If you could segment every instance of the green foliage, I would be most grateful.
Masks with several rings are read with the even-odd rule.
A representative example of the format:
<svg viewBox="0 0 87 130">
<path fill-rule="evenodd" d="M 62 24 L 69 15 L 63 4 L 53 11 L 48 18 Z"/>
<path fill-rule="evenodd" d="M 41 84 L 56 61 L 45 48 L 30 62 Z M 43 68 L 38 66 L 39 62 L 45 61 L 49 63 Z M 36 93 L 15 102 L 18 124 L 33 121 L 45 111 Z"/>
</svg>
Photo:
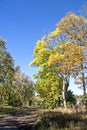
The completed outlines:
<svg viewBox="0 0 87 130">
<path fill-rule="evenodd" d="M 21 72 L 20 71 L 18 66 L 16 67 L 15 67 L 13 58 L 12 57 L 8 51 L 7 52 L 6 46 L 6 42 L 2 39 L 0 39 L 0 105 L 5 105 L 16 106 L 14 107 L 18 106 L 29 105 L 30 100 L 31 101 L 34 94 L 33 82 L 30 79 L 27 75 Z"/>
<path fill-rule="evenodd" d="M 19 95 L 21 101 L 23 105 L 29 105 L 29 103 L 32 99 L 34 94 L 34 90 L 33 83 L 30 79 L 29 76 L 22 72 L 17 72 L 15 76 L 15 86 L 17 86 L 17 92 Z"/>
<path fill-rule="evenodd" d="M 8 100 L 9 98 L 8 105 L 11 106 L 18 107 L 23 105 L 23 103 L 21 101 L 19 96 L 16 95 L 18 94 L 12 93 L 13 94 L 9 95 Z"/>
<path fill-rule="evenodd" d="M 68 90 L 66 94 L 66 98 L 67 106 L 70 107 L 71 107 L 71 106 L 76 104 L 76 99 L 72 91 L 70 90 Z"/>
<path fill-rule="evenodd" d="M 82 95 L 80 96 L 81 102 L 82 104 L 86 106 L 86 110 L 87 108 L 87 93 L 86 95 Z"/>
<path fill-rule="evenodd" d="M 59 78 L 56 74 L 55 69 L 52 68 L 54 67 L 49 67 L 47 68 L 43 68 L 43 71 L 38 73 L 37 76 L 38 77 L 39 77 L 35 84 L 35 89 L 38 93 L 40 96 L 40 97 L 44 99 L 44 103 L 43 104 L 47 107 L 52 107 L 52 106 L 54 102 L 54 100 L 57 100 L 59 95 L 60 88 L 61 78 Z"/>
<path fill-rule="evenodd" d="M 4 80 L 4 76 L 2 75 L 4 75 L 4 71 L 5 67 L 4 66 L 4 60 L 6 59 L 6 55 L 7 55 L 5 44 L 7 43 L 2 39 L 0 39 L 0 84 L 2 84 Z"/>
<path fill-rule="evenodd" d="M 53 102 L 53 100 L 54 100 L 58 99 L 60 88 L 61 83 L 62 79 L 57 75 L 57 71 L 55 65 L 50 65 L 49 67 L 48 62 L 48 60 L 52 52 L 51 48 L 50 47 L 47 43 L 42 40 L 38 41 L 34 50 L 34 55 L 35 59 L 29 64 L 32 65 L 37 66 L 39 67 L 38 72 L 38 73 L 34 75 L 34 78 L 38 80 L 36 81 L 35 85 L 35 89 L 40 96 L 42 99 L 43 97 L 44 103 L 44 105 L 48 107 L 51 106 L 52 106 Z"/>
<path fill-rule="evenodd" d="M 45 107 L 49 109 L 52 108 L 54 103 L 52 99 L 48 99 L 50 100 L 46 100 L 44 103 Z"/>
</svg>

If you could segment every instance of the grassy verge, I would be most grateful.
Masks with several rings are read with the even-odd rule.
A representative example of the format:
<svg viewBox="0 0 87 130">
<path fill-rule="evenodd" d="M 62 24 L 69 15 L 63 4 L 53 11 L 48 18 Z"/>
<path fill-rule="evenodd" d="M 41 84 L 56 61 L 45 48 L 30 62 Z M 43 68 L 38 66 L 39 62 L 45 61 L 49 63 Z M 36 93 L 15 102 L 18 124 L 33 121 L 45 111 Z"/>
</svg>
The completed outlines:
<svg viewBox="0 0 87 130">
<path fill-rule="evenodd" d="M 86 112 L 84 113 L 82 112 L 76 113 L 72 111 L 72 112 L 68 110 L 65 111 L 65 109 L 62 109 L 62 111 L 56 110 L 48 110 L 50 111 L 46 110 L 40 111 L 39 110 L 40 120 L 36 127 L 36 130 L 86 130 L 87 128 L 87 115 L 86 117 L 87 113 Z"/>
</svg>

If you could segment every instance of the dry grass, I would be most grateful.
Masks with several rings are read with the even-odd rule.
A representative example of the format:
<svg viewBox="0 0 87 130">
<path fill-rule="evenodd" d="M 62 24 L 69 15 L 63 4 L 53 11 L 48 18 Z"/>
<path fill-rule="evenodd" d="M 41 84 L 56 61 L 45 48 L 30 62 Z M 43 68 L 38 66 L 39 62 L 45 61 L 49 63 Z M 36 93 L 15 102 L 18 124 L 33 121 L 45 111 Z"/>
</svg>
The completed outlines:
<svg viewBox="0 0 87 130">
<path fill-rule="evenodd" d="M 36 130 L 86 130 L 87 128 L 87 114 L 85 110 L 83 109 L 76 108 L 78 109 L 70 108 L 55 108 L 57 109 L 49 110 L 39 110 L 40 120 L 39 124 L 38 125 Z"/>
<path fill-rule="evenodd" d="M 72 108 L 65 108 L 61 107 L 52 109 L 48 110 L 50 109 L 41 109 L 40 108 L 39 113 L 43 113 L 42 114 L 45 112 L 50 112 L 48 111 L 54 112 L 58 112 L 63 114 L 67 113 L 65 114 L 71 114 L 75 113 L 73 114 L 82 113 L 86 113 L 87 111 L 85 106 L 79 106 L 81 107 L 76 106 Z"/>
</svg>

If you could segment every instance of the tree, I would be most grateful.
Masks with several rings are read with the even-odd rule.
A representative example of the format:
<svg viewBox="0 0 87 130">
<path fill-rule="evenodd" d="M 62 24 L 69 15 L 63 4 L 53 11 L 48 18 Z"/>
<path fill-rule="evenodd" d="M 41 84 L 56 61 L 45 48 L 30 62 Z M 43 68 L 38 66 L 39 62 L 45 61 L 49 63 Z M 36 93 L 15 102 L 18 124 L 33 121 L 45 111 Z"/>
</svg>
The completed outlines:
<svg viewBox="0 0 87 130">
<path fill-rule="evenodd" d="M 28 106 L 31 105 L 32 99 L 33 101 L 34 91 L 33 82 L 32 81 L 29 77 L 29 76 L 24 73 L 19 71 L 19 70 L 18 68 L 15 74 L 14 87 L 15 85 L 15 94 L 17 94 L 17 99 L 18 99 L 20 104 L 24 106 Z"/>
<path fill-rule="evenodd" d="M 4 76 L 3 71 L 3 63 L 7 53 L 6 51 L 6 47 L 5 46 L 6 42 L 2 39 L 0 39 L 0 83 L 1 85 L 4 79 L 3 74 Z"/>
<path fill-rule="evenodd" d="M 80 63 L 82 58 L 83 58 L 82 52 L 83 52 L 82 48 L 78 45 L 76 45 L 71 42 L 66 42 L 64 43 L 58 44 L 54 49 L 53 53 L 51 54 L 48 61 L 48 65 L 50 65 L 55 64 L 55 65 L 57 68 L 57 73 L 62 76 L 63 82 L 62 90 L 64 105 L 65 108 L 66 106 L 66 98 L 65 96 L 68 89 L 69 83 L 69 76 L 73 74 L 73 68 L 74 68 Z"/>
<path fill-rule="evenodd" d="M 42 40 L 39 40 L 36 45 L 35 49 L 34 50 L 34 57 L 35 59 L 29 64 L 32 66 L 38 66 L 39 68 L 38 74 L 34 75 L 34 76 L 37 80 L 35 84 L 35 89 L 44 100 L 47 106 L 53 106 L 54 103 L 55 105 L 55 100 L 57 100 L 59 95 L 60 81 L 61 81 L 56 72 L 56 69 L 54 65 L 50 66 L 48 66 L 48 63 L 47 63 L 52 50 L 50 48 L 48 44 Z"/>
<path fill-rule="evenodd" d="M 6 99 L 7 101 L 9 96 L 10 97 L 11 96 L 11 92 L 13 88 L 12 81 L 13 83 L 15 69 L 14 68 L 14 61 L 10 54 L 8 52 L 6 48 L 6 42 L 2 39 L 0 39 L 0 95 L 1 105 Z"/>
<path fill-rule="evenodd" d="M 76 104 L 76 100 L 75 96 L 71 90 L 68 90 L 66 94 L 66 99 L 68 107 L 72 107 L 71 106 Z"/>
<path fill-rule="evenodd" d="M 54 107 L 55 106 L 59 96 L 60 96 L 60 87 L 62 83 L 62 82 L 61 78 L 57 75 L 56 68 L 53 66 L 49 66 L 51 67 L 45 66 L 47 67 L 43 67 L 35 76 L 37 79 L 36 83 L 35 84 L 35 89 L 43 100 L 46 106 L 50 107 Z"/>
<path fill-rule="evenodd" d="M 87 61 L 87 20 L 82 17 L 83 16 L 77 16 L 73 14 L 75 13 L 68 13 L 66 17 L 61 20 L 57 25 L 57 28 L 61 30 L 61 32 L 67 35 L 67 36 L 70 40 L 71 42 L 72 40 L 73 44 L 79 44 L 82 48 L 84 51 L 84 58 L 81 59 L 81 63 L 78 69 L 78 72 L 77 73 L 81 75 L 82 78 L 80 78 L 82 83 L 83 93 L 85 96 L 86 92 L 86 73 L 85 73 Z"/>
</svg>

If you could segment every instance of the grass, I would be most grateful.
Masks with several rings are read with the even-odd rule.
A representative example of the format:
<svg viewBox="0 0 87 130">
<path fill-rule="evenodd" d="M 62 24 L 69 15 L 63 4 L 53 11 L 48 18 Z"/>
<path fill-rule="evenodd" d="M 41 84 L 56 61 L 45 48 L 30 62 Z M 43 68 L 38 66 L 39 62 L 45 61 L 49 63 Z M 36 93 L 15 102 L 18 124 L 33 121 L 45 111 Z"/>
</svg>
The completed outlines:
<svg viewBox="0 0 87 130">
<path fill-rule="evenodd" d="M 0 115 L 9 114 L 14 114 L 21 111 L 23 109 L 21 108 L 9 106 L 0 106 Z"/>
<path fill-rule="evenodd" d="M 70 109 L 58 108 L 60 109 L 48 110 L 41 110 L 39 111 L 40 119 L 39 123 L 36 127 L 36 130 L 86 130 L 87 128 L 87 124 L 86 126 L 87 122 L 87 113 L 82 111 L 77 112 L 77 111 Z"/>
<path fill-rule="evenodd" d="M 43 130 L 87 130 L 85 129 L 80 129 L 79 127 L 76 127 L 72 128 L 68 128 L 56 129 L 55 128 L 43 129 Z M 42 129 L 38 129 L 38 130 L 42 130 Z"/>
</svg>

